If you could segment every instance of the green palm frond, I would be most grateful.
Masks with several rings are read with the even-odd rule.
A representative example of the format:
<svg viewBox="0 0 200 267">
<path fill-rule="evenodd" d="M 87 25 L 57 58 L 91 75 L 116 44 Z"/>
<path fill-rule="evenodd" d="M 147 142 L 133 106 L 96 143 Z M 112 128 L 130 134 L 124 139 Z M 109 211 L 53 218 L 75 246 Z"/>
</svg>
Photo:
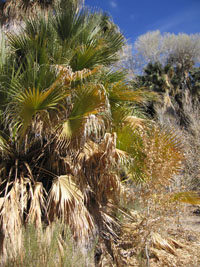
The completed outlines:
<svg viewBox="0 0 200 267">
<path fill-rule="evenodd" d="M 74 70 L 80 70 L 84 68 L 92 68 L 102 63 L 100 58 L 98 58 L 98 54 L 99 50 L 101 50 L 104 45 L 105 44 L 100 44 L 97 47 L 92 45 L 89 46 L 85 45 L 80 45 L 77 49 L 73 57 L 70 62 L 70 64 Z"/>
<path fill-rule="evenodd" d="M 14 107 L 15 116 L 18 115 L 22 123 L 22 131 L 24 134 L 27 128 L 30 124 L 33 117 L 38 112 L 45 112 L 45 114 L 48 110 L 57 109 L 59 108 L 59 104 L 66 98 L 69 93 L 58 85 L 57 84 L 60 78 L 58 77 L 56 81 L 47 89 L 43 91 L 41 91 L 37 88 L 30 88 L 26 90 L 23 92 L 17 92 L 12 98 L 12 103 L 9 104 L 16 107 Z"/>
<path fill-rule="evenodd" d="M 116 128 L 117 130 L 118 128 L 123 126 L 128 116 L 131 116 L 132 111 L 131 110 L 129 106 L 127 104 L 121 105 L 118 102 L 114 103 L 110 102 L 110 111 L 111 111 L 112 127 L 114 132 Z"/>
<path fill-rule="evenodd" d="M 62 138 L 70 138 L 75 135 L 80 135 L 80 129 L 83 125 L 86 119 L 89 115 L 94 115 L 100 112 L 101 110 L 105 105 L 105 97 L 103 93 L 101 91 L 98 85 L 94 85 L 90 87 L 90 85 L 86 85 L 88 86 L 86 87 L 83 86 L 76 90 L 76 94 L 77 94 L 73 107 L 68 118 L 62 125 L 61 139 Z"/>
<path fill-rule="evenodd" d="M 88 10 L 84 9 L 79 12 L 73 7 L 62 11 L 56 10 L 53 15 L 49 13 L 44 17 L 46 18 L 40 16 L 27 20 L 24 30 L 19 34 L 9 34 L 9 42 L 18 59 L 18 61 L 26 63 L 27 58 L 31 56 L 40 65 L 50 62 L 66 64 L 70 64 L 74 71 L 77 70 L 81 70 L 84 68 L 92 68 L 100 64 L 103 65 L 109 65 L 116 61 L 118 57 L 117 54 L 124 42 L 124 37 L 118 30 L 114 29 L 113 23 L 107 18 L 111 26 L 109 26 L 105 31 L 105 16 L 99 12 L 91 14 Z"/>
<path fill-rule="evenodd" d="M 99 79 L 100 79 L 106 88 L 111 85 L 121 81 L 125 81 L 126 79 L 126 72 L 124 71 L 114 70 L 111 68 L 105 68 L 101 71 L 100 75 Z"/>
<path fill-rule="evenodd" d="M 106 89 L 108 93 L 108 97 L 110 105 L 112 119 L 113 125 L 114 128 L 120 126 L 124 123 L 127 123 L 129 117 L 129 121 L 133 127 L 134 121 L 133 113 L 136 112 L 137 108 L 136 104 L 140 103 L 144 103 L 152 96 L 145 92 L 132 90 L 127 84 L 123 83 L 123 85 L 121 81 L 119 83 L 115 83 L 110 89 Z M 142 115 L 138 108 L 138 114 L 136 115 Z M 141 121 L 138 117 L 138 121 L 137 125 L 139 125 L 139 119 L 141 123 Z M 132 121 L 131 123 L 131 119 L 132 117 Z"/>
<path fill-rule="evenodd" d="M 16 57 L 18 65 L 22 63 L 25 69 L 27 64 L 30 62 L 30 56 L 32 59 L 32 64 L 36 63 L 40 65 L 49 64 L 58 64 L 62 63 L 66 64 L 68 63 L 72 53 L 72 49 L 63 45 L 58 41 L 59 37 L 56 31 L 53 26 L 53 22 L 52 21 L 54 16 L 50 12 L 47 16 L 43 16 L 39 15 L 25 21 L 25 25 L 23 29 L 21 29 L 19 33 L 8 33 L 8 40 L 13 52 Z"/>
<path fill-rule="evenodd" d="M 134 127 L 130 122 L 126 122 L 126 123 L 123 127 L 119 128 L 118 127 L 117 136 L 117 146 L 116 146 L 118 150 L 119 156 L 121 159 L 122 168 L 125 168 L 127 175 L 128 178 L 131 179 L 136 182 L 143 182 L 147 180 L 147 177 L 144 168 L 143 169 L 144 166 L 146 155 L 144 151 L 144 146 L 142 136 L 140 130 L 139 132 L 137 128 L 134 124 Z"/>
<path fill-rule="evenodd" d="M 88 45 L 80 44 L 80 45 L 75 52 L 74 56 L 73 57 L 70 62 L 70 64 L 74 70 L 79 70 L 83 68 L 92 68 L 98 65 L 105 65 L 105 66 L 109 65 L 117 60 L 117 55 L 112 51 L 114 50 L 112 46 L 112 44 L 116 44 L 113 42 L 109 47 L 109 43 L 106 42 L 103 37 L 99 38 L 98 38 L 96 42 Z M 118 51 L 117 48 L 116 51 Z"/>
<path fill-rule="evenodd" d="M 114 102 L 123 101 L 127 101 L 137 103 L 144 103 L 144 102 L 154 98 L 157 96 L 153 93 L 150 93 L 141 89 L 137 90 L 134 90 L 130 88 L 127 84 L 121 81 L 114 84 L 113 85 L 109 91 L 109 95 L 110 101 Z"/>
<path fill-rule="evenodd" d="M 86 116 L 94 112 L 95 113 L 97 113 L 97 110 L 99 110 L 105 102 L 105 98 L 104 93 L 102 90 L 101 86 L 97 85 L 96 86 L 92 84 L 90 85 L 84 86 L 77 88 L 76 92 L 77 96 L 72 110 L 70 114 L 70 118 L 75 119 L 81 117 Z"/>
<path fill-rule="evenodd" d="M 140 136 L 139 133 L 135 132 L 134 131 L 128 124 L 117 131 L 117 148 L 133 155 L 135 154 L 136 150 L 135 151 L 136 141 L 142 148 L 142 144 L 143 144 Z"/>
<path fill-rule="evenodd" d="M 81 10 L 83 11 L 77 13 L 76 11 L 77 10 L 72 7 L 73 8 L 66 9 L 64 13 L 63 10 L 56 9 L 55 13 L 55 17 L 54 18 L 53 25 L 61 41 L 68 41 L 73 43 L 74 40 L 77 39 L 77 36 L 85 26 L 86 22 L 86 17 L 87 19 L 88 14 L 87 10 Z"/>
<path fill-rule="evenodd" d="M 104 28 L 103 18 L 104 16 L 100 13 L 95 13 L 91 14 L 85 9 L 80 12 L 73 11 L 60 12 L 56 13 L 54 27 L 59 37 L 64 43 L 66 47 L 70 47 L 72 50 L 72 57 L 69 63 L 74 71 L 76 70 L 80 70 L 84 68 L 93 68 L 99 64 L 104 65 L 108 65 L 112 63 L 117 60 L 117 53 L 123 45 L 124 39 L 121 33 L 114 31 L 110 31 L 105 33 Z"/>
<path fill-rule="evenodd" d="M 41 29 L 41 35 L 40 33 L 39 35 L 40 29 L 35 29 L 36 33 L 34 33 L 34 29 L 30 30 L 29 28 L 28 30 L 31 31 L 27 33 L 23 32 L 22 33 L 17 35 L 12 33 L 8 33 L 9 42 L 14 53 L 16 54 L 17 62 L 19 65 L 21 64 L 25 67 L 27 63 L 28 59 L 30 63 L 30 57 L 33 58 L 33 63 L 34 61 L 41 65 L 49 63 L 50 58 L 49 57 L 48 45 L 50 40 L 46 29 Z M 27 27 L 31 28 L 30 27 L 29 24 Z M 39 22 L 38 25 L 40 25 Z"/>
<path fill-rule="evenodd" d="M 22 133 L 25 133 L 27 128 L 30 124 L 35 115 L 39 113 L 41 117 L 48 121 L 49 119 L 49 113 L 54 110 L 57 112 L 61 109 L 66 109 L 67 96 L 71 95 L 70 87 L 72 82 L 79 82 L 89 76 L 93 75 L 97 70 L 95 69 L 91 71 L 86 69 L 76 72 L 72 72 L 72 70 L 69 66 L 55 65 L 53 66 L 43 66 L 38 69 L 36 66 L 31 73 L 29 68 L 24 74 L 16 74 L 11 81 L 11 87 L 9 91 L 9 101 L 7 110 L 8 116 L 9 114 L 14 121 L 19 120 L 22 124 Z M 78 119 L 82 119 L 91 113 L 95 113 L 94 108 L 101 97 L 95 96 L 97 88 L 89 89 L 87 93 L 81 92 L 81 89 L 76 93 L 80 94 L 75 102 L 70 118 L 71 120 Z M 83 101 L 91 102 L 89 101 L 90 97 L 94 101 L 92 104 L 84 106 Z M 44 77 L 48 78 L 48 76 L 50 77 L 49 81 L 43 81 Z M 42 87 L 50 83 L 52 81 L 48 88 Z M 32 87 L 35 83 L 39 87 Z M 51 80 L 57 75 L 54 81 Z"/>
<path fill-rule="evenodd" d="M 15 34 L 9 33 L 7 34 L 10 46 L 13 51 L 16 51 L 16 55 L 22 60 L 25 56 L 28 51 L 28 48 L 29 40 L 26 35 L 22 34 L 22 33 L 17 35 Z"/>
</svg>

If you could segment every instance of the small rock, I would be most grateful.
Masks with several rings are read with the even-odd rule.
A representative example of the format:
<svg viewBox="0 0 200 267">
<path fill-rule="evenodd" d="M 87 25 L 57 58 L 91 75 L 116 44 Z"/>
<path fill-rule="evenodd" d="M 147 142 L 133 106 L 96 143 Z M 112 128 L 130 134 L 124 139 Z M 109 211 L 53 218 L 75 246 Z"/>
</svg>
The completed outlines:
<svg viewBox="0 0 200 267">
<path fill-rule="evenodd" d="M 192 235 L 188 235 L 187 238 L 188 241 L 193 242 L 197 241 L 197 237 L 196 237 Z"/>
<path fill-rule="evenodd" d="M 197 209 L 193 211 L 193 215 L 194 214 L 198 216 L 200 216 L 200 208 L 197 208 Z"/>
</svg>

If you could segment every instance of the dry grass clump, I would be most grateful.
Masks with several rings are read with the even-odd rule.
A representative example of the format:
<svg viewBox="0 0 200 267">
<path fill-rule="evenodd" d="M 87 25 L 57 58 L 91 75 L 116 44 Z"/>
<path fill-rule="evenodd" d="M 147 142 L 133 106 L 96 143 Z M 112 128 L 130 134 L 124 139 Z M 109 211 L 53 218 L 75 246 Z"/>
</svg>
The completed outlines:
<svg viewBox="0 0 200 267">
<path fill-rule="evenodd" d="M 146 169 L 146 173 L 148 178 L 145 188 L 150 190 L 160 190 L 160 187 L 167 186 L 171 183 L 171 178 L 180 172 L 182 166 L 182 162 L 184 158 L 182 150 L 182 145 L 178 135 L 173 129 L 166 129 L 168 128 L 159 129 L 159 127 L 153 127 L 148 134 L 148 138 L 144 138 L 145 142 L 144 149 L 146 156 L 145 161 Z"/>
<path fill-rule="evenodd" d="M 23 241 L 21 250 L 17 252 L 14 257 L 12 251 L 11 245 L 7 250 L 7 260 L 0 266 L 9 267 L 24 267 L 22 266 L 31 267 L 38 267 L 45 266 L 52 267 L 56 266 L 60 267 L 89 266 L 94 266 L 93 258 L 94 252 L 93 246 L 89 249 L 85 250 L 77 247 L 74 241 L 70 232 L 67 228 L 64 229 L 59 222 L 53 226 L 49 226 L 44 230 L 40 230 L 36 229 L 34 225 L 30 225 L 25 229 L 23 229 L 22 237 Z"/>
</svg>

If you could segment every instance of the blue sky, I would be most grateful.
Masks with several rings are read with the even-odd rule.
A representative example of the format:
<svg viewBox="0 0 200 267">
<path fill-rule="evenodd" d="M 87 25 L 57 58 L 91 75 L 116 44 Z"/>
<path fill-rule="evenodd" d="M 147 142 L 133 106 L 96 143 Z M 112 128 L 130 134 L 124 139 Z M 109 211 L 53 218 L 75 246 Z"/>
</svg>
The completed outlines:
<svg viewBox="0 0 200 267">
<path fill-rule="evenodd" d="M 129 41 L 132 44 L 138 36 L 147 32 L 148 31 L 159 30 L 162 32 L 169 32 L 177 34 L 178 32 L 190 34 L 195 33 L 200 33 L 200 0 L 85 0 L 85 5 L 95 8 L 99 8 L 112 16 L 115 23 L 120 27 L 121 31 Z"/>
</svg>

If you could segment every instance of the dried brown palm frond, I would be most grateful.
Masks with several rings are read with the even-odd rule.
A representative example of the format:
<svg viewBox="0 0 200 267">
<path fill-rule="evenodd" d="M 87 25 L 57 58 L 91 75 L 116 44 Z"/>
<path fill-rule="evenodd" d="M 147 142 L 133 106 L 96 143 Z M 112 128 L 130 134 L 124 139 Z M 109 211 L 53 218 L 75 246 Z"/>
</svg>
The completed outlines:
<svg viewBox="0 0 200 267">
<path fill-rule="evenodd" d="M 37 12 L 46 9 L 47 11 L 50 6 L 50 3 L 52 6 L 53 1 L 46 1 L 48 0 L 40 1 L 35 1 L 13 0 L 8 0 L 4 5 L 2 8 L 1 13 L 1 22 L 5 24 L 5 23 L 9 23 L 13 21 L 13 20 L 18 23 L 22 22 L 23 21 L 25 16 L 28 17 L 30 17 L 37 14 Z"/>
<path fill-rule="evenodd" d="M 56 70 L 57 76 L 60 76 L 63 81 L 65 86 L 66 86 L 70 85 L 72 81 L 79 81 L 84 79 L 96 73 L 100 68 L 100 67 L 92 69 L 92 70 L 84 68 L 84 69 L 77 71 L 73 72 L 72 68 L 68 65 L 63 65 L 59 64 L 51 66 Z"/>
<path fill-rule="evenodd" d="M 83 195 L 74 182 L 72 176 L 67 175 L 63 175 L 56 178 L 53 183 L 52 188 L 49 195 L 48 208 L 48 212 L 49 218 L 51 222 L 55 221 L 57 219 L 69 225 L 76 241 L 81 243 L 82 242 L 87 242 L 93 234 L 95 229 L 94 223 L 84 204 L 84 200 Z"/>
<path fill-rule="evenodd" d="M 86 177 L 86 182 L 94 193 L 98 201 L 101 203 L 102 201 L 106 203 L 110 198 L 114 201 L 120 201 L 116 199 L 116 194 L 120 193 L 122 189 L 122 185 L 120 183 L 120 179 L 115 169 L 118 163 L 118 157 L 116 149 L 116 134 L 112 134 L 106 133 L 104 138 L 102 142 L 98 145 L 91 141 L 86 144 L 83 150 L 79 153 L 78 159 L 83 161 L 81 165 L 83 164 L 85 170 L 81 177 Z M 82 172 L 82 169 L 79 170 Z"/>
<path fill-rule="evenodd" d="M 144 119 L 133 116 L 127 116 L 125 119 L 125 123 L 128 123 L 131 127 L 136 128 L 138 127 L 142 129 L 145 127 L 146 121 Z"/>
<path fill-rule="evenodd" d="M 119 264 L 119 266 L 158 266 L 164 266 L 162 263 L 163 256 L 168 257 L 172 259 L 178 259 L 181 253 L 185 253 L 185 244 L 182 243 L 182 241 L 177 240 L 170 236 L 168 231 L 166 235 L 166 226 L 163 222 L 163 218 L 158 218 L 157 214 L 149 214 L 148 218 L 142 211 L 137 213 L 134 210 L 134 214 L 129 214 L 128 216 L 124 216 L 120 234 L 118 241 L 112 244 L 113 253 L 114 257 L 114 262 Z M 171 266 L 170 262 L 167 258 L 166 263 L 169 263 L 167 266 Z M 179 266 L 178 264 L 173 266 Z M 156 264 L 154 265 L 154 261 Z"/>
<path fill-rule="evenodd" d="M 42 11 L 46 11 L 46 12 L 51 9 L 56 5 L 62 4 L 67 5 L 73 4 L 77 9 L 77 10 L 83 5 L 84 1 L 85 0 L 67 0 L 69 1 L 63 0 L 33 0 L 35 1 L 29 0 L 7 0 L 1 8 L 1 16 L 2 16 L 1 20 L 3 23 L 7 23 L 13 20 L 18 22 L 23 21 L 25 16 L 30 18 L 31 17 L 38 14 L 38 12 Z"/>
<path fill-rule="evenodd" d="M 22 248 L 23 236 L 23 226 L 29 223 L 34 223 L 38 230 L 41 230 L 42 222 L 42 216 L 46 216 L 45 211 L 44 194 L 44 190 L 41 183 L 36 183 L 34 187 L 31 182 L 28 178 L 24 179 L 22 178 L 8 184 L 4 191 L 5 196 L 1 198 L 1 202 L 0 215 L 1 225 L 0 230 L 2 238 L 1 239 L 1 245 L 3 249 L 1 252 L 3 258 L 1 262 L 9 258 L 15 258 L 20 252 Z"/>
<path fill-rule="evenodd" d="M 23 181 L 18 182 L 18 180 L 11 185 L 12 187 L 10 191 L 5 194 L 5 196 L 2 201 L 3 202 L 1 208 L 0 212 L 1 228 L 0 230 L 3 237 L 3 240 L 1 240 L 3 247 L 3 255 L 5 258 L 9 255 L 7 254 L 9 251 L 10 255 L 8 256 L 14 256 L 17 254 L 21 247 L 22 235 L 23 215 L 23 211 L 25 210 L 27 202 L 28 197 L 27 196 L 27 192 L 25 187 Z"/>
<path fill-rule="evenodd" d="M 106 127 L 104 118 L 100 115 L 96 114 L 97 115 L 92 114 L 87 117 L 86 122 L 84 126 L 84 135 L 95 141 L 96 143 L 100 143 L 102 140 L 102 139 L 106 132 Z"/>
<path fill-rule="evenodd" d="M 37 228 L 41 228 L 42 226 L 42 217 L 47 214 L 46 207 L 46 202 L 45 198 L 46 194 L 45 190 L 42 184 L 43 183 L 36 182 L 33 187 L 30 184 L 29 194 L 30 208 L 28 212 L 28 215 L 26 220 L 28 223 L 35 224 L 35 225 Z M 43 211 L 43 215 L 42 213 Z"/>
<path fill-rule="evenodd" d="M 94 221 L 98 228 L 99 234 L 110 235 L 115 236 L 115 232 L 113 229 L 117 227 L 114 214 L 115 214 L 116 208 L 109 208 L 111 204 L 117 204 L 120 199 L 116 196 L 120 194 L 122 198 L 123 188 L 120 182 L 119 176 L 115 173 L 114 169 L 116 166 L 117 159 L 117 155 L 115 151 L 115 135 L 107 134 L 102 142 L 98 144 L 90 140 L 88 140 L 78 154 L 76 159 L 72 164 L 74 165 L 73 172 L 76 173 L 75 180 L 76 183 L 84 194 L 84 202 L 86 207 L 92 216 Z"/>
<path fill-rule="evenodd" d="M 107 236 L 107 239 L 116 238 L 116 229 L 120 229 L 116 220 L 115 215 L 120 198 L 123 197 L 123 188 L 117 171 L 115 170 L 118 162 L 118 156 L 116 148 L 116 135 L 107 133 L 102 141 L 98 144 L 90 140 L 88 140 L 80 151 L 74 163 L 74 170 L 76 170 L 76 182 L 84 193 L 85 205 L 93 218 L 96 225 L 97 225 L 100 236 Z"/>
<path fill-rule="evenodd" d="M 99 149 L 100 149 L 98 144 L 93 141 L 89 139 L 88 139 L 86 143 L 85 143 L 83 147 L 79 152 L 78 157 L 77 155 L 77 160 L 82 163 L 84 159 L 86 161 L 96 153 L 98 153 Z"/>
<path fill-rule="evenodd" d="M 171 238 L 164 238 L 158 233 L 154 233 L 156 232 L 152 233 L 151 234 L 151 243 L 152 247 L 156 248 L 157 249 L 162 249 L 174 255 L 176 255 L 176 248 L 182 248 L 183 246 L 173 239 Z"/>
</svg>

